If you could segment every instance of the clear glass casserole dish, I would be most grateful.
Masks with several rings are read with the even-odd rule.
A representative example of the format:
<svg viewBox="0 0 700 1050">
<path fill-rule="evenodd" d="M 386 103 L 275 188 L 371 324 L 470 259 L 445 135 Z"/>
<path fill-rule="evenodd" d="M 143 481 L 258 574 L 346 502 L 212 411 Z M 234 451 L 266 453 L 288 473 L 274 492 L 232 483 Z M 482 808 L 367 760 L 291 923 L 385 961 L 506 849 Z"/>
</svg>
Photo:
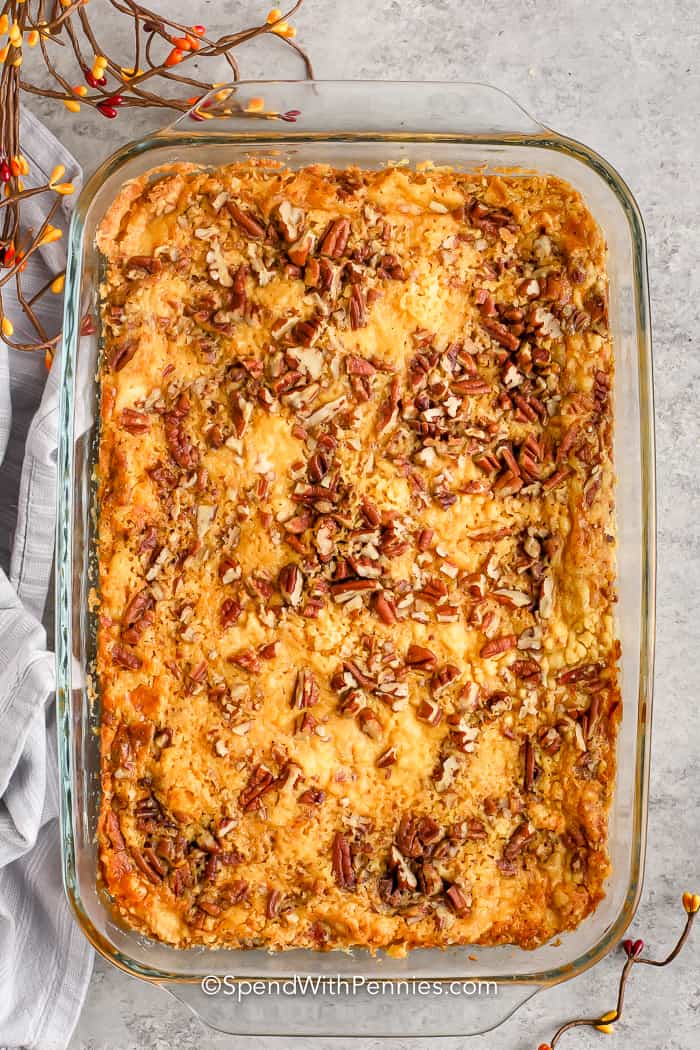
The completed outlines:
<svg viewBox="0 0 700 1050">
<path fill-rule="evenodd" d="M 120 149 L 88 180 L 76 206 L 70 236 L 62 362 L 57 547 L 56 655 L 64 883 L 73 911 L 86 936 L 105 958 L 132 975 L 163 984 L 214 1027 L 241 1034 L 425 1036 L 476 1033 L 499 1023 L 538 989 L 580 974 L 616 945 L 634 915 L 642 884 L 647 807 L 654 630 L 655 523 L 651 353 L 645 236 L 637 205 L 619 175 L 593 151 L 538 124 L 502 92 L 481 84 L 330 82 L 237 83 L 225 103 L 212 100 L 207 111 L 220 118 L 197 124 L 185 118 L 170 128 Z M 95 244 L 95 230 L 124 181 L 159 166 L 184 161 L 213 166 L 250 157 L 273 156 L 296 168 L 314 162 L 375 167 L 390 162 L 448 164 L 458 169 L 523 170 L 556 174 L 578 188 L 606 237 L 609 249 L 610 317 L 616 356 L 615 383 L 618 551 L 618 632 L 622 647 L 621 678 L 623 701 L 615 792 L 610 817 L 609 847 L 613 869 L 603 903 L 577 930 L 531 952 L 509 947 L 413 951 L 404 959 L 353 953 L 176 950 L 117 924 L 97 880 L 96 826 L 100 802 L 99 701 L 91 689 L 90 671 L 95 652 L 95 618 L 88 595 L 95 584 L 95 468 L 99 422 L 99 393 L 96 377 L 101 332 L 84 333 L 83 316 L 96 317 L 101 264 Z M 293 976 L 349 979 L 349 984 L 302 987 L 274 983 Z M 393 1007 L 379 1002 L 369 980 L 379 980 Z M 264 111 L 246 112 L 250 100 L 263 96 Z M 264 994 L 250 994 L 249 982 L 257 980 Z M 208 992 L 200 982 L 209 974 Z"/>
</svg>

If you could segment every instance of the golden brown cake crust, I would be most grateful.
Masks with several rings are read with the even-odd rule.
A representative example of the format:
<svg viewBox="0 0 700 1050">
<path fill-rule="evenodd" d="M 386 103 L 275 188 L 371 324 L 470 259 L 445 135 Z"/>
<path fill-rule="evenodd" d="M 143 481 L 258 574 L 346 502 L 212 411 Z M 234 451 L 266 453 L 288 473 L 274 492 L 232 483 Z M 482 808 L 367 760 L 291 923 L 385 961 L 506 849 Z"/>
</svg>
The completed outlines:
<svg viewBox="0 0 700 1050">
<path fill-rule="evenodd" d="M 604 240 L 578 193 L 557 178 L 389 168 L 378 171 L 236 165 L 210 172 L 185 167 L 127 185 L 98 233 L 106 257 L 99 480 L 99 620 L 97 673 L 102 714 L 103 796 L 99 832 L 102 878 L 125 922 L 173 945 L 407 949 L 416 946 L 513 943 L 530 948 L 579 923 L 600 901 L 609 867 L 606 844 L 619 706 L 615 628 L 611 375 Z"/>
</svg>

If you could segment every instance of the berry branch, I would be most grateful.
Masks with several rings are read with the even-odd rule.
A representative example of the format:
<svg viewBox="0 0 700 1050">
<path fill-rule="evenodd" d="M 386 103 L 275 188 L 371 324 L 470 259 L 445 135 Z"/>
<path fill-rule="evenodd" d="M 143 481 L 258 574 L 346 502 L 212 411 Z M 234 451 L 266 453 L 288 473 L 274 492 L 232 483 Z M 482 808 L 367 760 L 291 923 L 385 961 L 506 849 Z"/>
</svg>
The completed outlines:
<svg viewBox="0 0 700 1050">
<path fill-rule="evenodd" d="M 57 273 L 29 299 L 21 283 L 29 258 L 42 246 L 60 239 L 63 230 L 52 223 L 62 196 L 74 193 L 73 183 L 61 181 L 65 171 L 59 165 L 46 183 L 28 189 L 23 185 L 30 168 L 22 153 L 19 128 L 20 101 L 23 93 L 60 101 L 71 114 L 92 107 L 101 117 L 112 121 L 128 108 L 159 108 L 189 115 L 196 122 L 230 114 L 225 102 L 232 90 L 223 85 L 240 79 L 240 70 L 234 52 L 243 44 L 265 34 L 281 42 L 301 58 L 306 76 L 313 78 L 313 67 L 305 51 L 295 42 L 296 30 L 290 21 L 304 1 L 298 0 L 285 12 L 273 7 L 263 22 L 214 39 L 204 25 L 179 23 L 131 0 L 106 0 L 110 7 L 134 26 L 130 58 L 110 54 L 100 39 L 95 19 L 90 19 L 89 0 L 5 0 L 0 5 L 0 237 L 0 328 L 4 341 L 15 350 L 44 350 L 49 366 L 61 332 L 46 332 L 34 308 L 43 295 L 63 292 L 64 272 Z M 24 341 L 15 337 L 15 326 L 3 307 L 3 291 L 11 282 L 31 333 Z M 38 229 L 23 224 L 23 206 L 28 199 L 45 194 L 45 216 Z M 209 58 L 227 66 L 225 82 L 204 80 L 193 68 L 195 58 L 198 67 Z M 22 69 L 26 49 L 37 49 L 42 61 L 41 83 L 23 78 Z M 57 46 L 68 50 L 75 73 L 68 78 L 55 60 Z M 218 88 L 216 114 L 204 98 Z M 298 114 L 265 114 L 293 121 Z M 249 107 L 252 113 L 263 109 L 262 100 L 253 100 L 262 104 Z"/>
</svg>

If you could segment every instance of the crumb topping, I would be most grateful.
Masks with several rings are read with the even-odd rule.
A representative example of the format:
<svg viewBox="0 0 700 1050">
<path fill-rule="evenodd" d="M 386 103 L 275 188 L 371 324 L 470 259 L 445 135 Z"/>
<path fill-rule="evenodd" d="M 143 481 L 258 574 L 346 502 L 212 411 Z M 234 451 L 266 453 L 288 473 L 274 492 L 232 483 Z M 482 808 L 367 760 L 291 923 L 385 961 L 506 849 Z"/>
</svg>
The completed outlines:
<svg viewBox="0 0 700 1050">
<path fill-rule="evenodd" d="M 608 326 L 604 239 L 577 191 L 556 177 L 467 175 L 436 169 L 339 170 L 250 164 L 205 171 L 187 165 L 127 185 L 99 229 L 98 244 L 108 263 L 102 296 L 98 677 L 102 712 L 103 795 L 99 834 L 102 875 L 119 914 L 131 925 L 176 946 L 384 948 L 398 955 L 415 946 L 512 943 L 531 948 L 578 924 L 601 900 L 609 867 L 606 843 L 620 697 L 617 681 L 611 395 L 614 357 Z"/>
</svg>

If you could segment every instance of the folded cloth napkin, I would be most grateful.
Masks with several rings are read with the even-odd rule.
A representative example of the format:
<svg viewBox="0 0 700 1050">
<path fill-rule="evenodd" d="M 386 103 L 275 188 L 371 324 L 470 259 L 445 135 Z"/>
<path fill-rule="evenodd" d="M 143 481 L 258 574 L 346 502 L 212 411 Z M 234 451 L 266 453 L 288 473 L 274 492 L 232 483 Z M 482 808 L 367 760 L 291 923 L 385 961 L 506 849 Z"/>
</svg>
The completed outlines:
<svg viewBox="0 0 700 1050">
<path fill-rule="evenodd" d="M 92 950 L 71 915 L 62 887 L 59 838 L 53 654 L 48 651 L 45 624 L 53 619 L 47 595 L 51 579 L 54 543 L 59 369 L 56 362 L 47 378 L 42 354 L 14 352 L 0 344 L 0 1048 L 19 1047 L 41 1050 L 63 1050 L 77 1022 L 92 968 Z M 20 140 L 30 167 L 27 186 L 44 183 L 57 163 L 66 166 L 66 177 L 77 185 L 81 173 L 74 159 L 32 115 L 25 111 L 21 115 Z M 38 290 L 65 264 L 65 237 L 32 256 L 25 277 L 25 290 Z M 56 332 L 61 324 L 62 297 L 50 295 L 41 299 L 38 311 L 48 333 Z M 12 282 L 3 287 L 3 301 L 19 338 L 29 333 L 12 301 Z M 41 215 L 42 195 L 28 200 L 25 222 L 37 228 Z M 70 199 L 65 197 L 53 223 L 67 230 Z"/>
</svg>

